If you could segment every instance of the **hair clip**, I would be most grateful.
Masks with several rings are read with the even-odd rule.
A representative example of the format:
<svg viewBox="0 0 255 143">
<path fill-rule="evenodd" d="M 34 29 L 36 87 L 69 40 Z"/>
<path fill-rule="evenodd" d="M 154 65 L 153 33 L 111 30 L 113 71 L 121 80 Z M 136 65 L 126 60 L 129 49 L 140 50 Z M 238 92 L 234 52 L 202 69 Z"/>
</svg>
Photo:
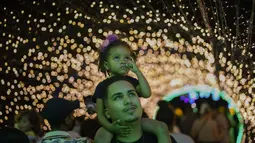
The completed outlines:
<svg viewBox="0 0 255 143">
<path fill-rule="evenodd" d="M 101 51 L 104 52 L 106 48 L 107 48 L 110 43 L 116 40 L 118 40 L 118 36 L 114 34 L 110 35 L 109 34 L 103 42 L 101 47 Z"/>
</svg>

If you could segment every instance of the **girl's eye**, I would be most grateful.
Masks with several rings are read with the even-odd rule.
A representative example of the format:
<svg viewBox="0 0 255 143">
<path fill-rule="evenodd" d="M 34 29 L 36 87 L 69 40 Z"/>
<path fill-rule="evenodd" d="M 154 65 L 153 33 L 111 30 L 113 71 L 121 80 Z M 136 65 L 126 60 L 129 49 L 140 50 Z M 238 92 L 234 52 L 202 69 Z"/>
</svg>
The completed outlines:
<svg viewBox="0 0 255 143">
<path fill-rule="evenodd" d="M 113 58 L 116 60 L 118 60 L 120 58 L 116 56 L 116 57 Z"/>
</svg>

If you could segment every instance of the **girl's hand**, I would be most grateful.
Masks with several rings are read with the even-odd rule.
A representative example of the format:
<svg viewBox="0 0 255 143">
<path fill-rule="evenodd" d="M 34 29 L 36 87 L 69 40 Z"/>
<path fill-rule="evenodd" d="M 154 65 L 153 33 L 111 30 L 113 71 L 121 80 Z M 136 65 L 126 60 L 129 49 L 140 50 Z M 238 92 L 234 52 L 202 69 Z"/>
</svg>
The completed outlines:
<svg viewBox="0 0 255 143">
<path fill-rule="evenodd" d="M 131 57 L 129 61 L 128 61 L 126 66 L 133 72 L 136 74 L 136 73 L 140 71 L 136 64 L 134 59 L 132 58 Z"/>
<path fill-rule="evenodd" d="M 128 136 L 128 135 L 132 130 L 130 126 L 123 126 L 119 124 L 120 122 L 118 119 L 116 122 L 115 120 L 112 124 L 111 132 L 114 132 L 112 133 L 118 134 L 122 136 Z"/>
</svg>

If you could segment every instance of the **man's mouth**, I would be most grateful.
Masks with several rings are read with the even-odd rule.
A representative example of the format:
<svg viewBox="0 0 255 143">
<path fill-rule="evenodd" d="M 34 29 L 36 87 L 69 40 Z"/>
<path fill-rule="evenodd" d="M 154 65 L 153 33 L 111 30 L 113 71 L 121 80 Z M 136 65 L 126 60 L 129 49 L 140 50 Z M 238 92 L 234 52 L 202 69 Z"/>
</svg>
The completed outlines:
<svg viewBox="0 0 255 143">
<path fill-rule="evenodd" d="M 129 106 L 124 109 L 124 112 L 127 112 L 136 110 L 137 107 L 133 105 L 131 106 Z"/>
</svg>

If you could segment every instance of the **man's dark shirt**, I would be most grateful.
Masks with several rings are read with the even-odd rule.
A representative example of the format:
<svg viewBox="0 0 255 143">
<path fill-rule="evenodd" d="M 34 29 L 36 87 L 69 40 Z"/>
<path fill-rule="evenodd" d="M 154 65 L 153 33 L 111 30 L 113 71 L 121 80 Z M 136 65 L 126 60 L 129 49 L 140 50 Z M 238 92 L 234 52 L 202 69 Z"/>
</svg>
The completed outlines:
<svg viewBox="0 0 255 143">
<path fill-rule="evenodd" d="M 143 136 L 138 140 L 134 142 L 129 142 L 132 143 L 157 143 L 157 137 L 153 134 L 145 132 L 143 132 Z M 114 137 L 111 142 L 112 143 L 124 143 L 126 142 L 117 141 L 115 137 Z M 171 136 L 170 135 L 172 142 L 173 143 L 177 143 L 173 137 Z"/>
</svg>

